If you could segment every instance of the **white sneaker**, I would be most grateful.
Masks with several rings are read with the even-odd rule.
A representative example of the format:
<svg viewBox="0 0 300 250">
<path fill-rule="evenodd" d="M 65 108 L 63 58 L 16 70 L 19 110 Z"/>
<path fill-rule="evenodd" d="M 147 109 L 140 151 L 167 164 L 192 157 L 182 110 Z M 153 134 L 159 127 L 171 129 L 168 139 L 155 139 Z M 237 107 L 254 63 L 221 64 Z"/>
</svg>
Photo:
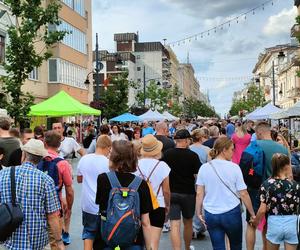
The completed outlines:
<svg viewBox="0 0 300 250">
<path fill-rule="evenodd" d="M 191 245 L 190 246 L 190 250 L 195 250 L 195 247 Z"/>
<path fill-rule="evenodd" d="M 167 223 L 165 223 L 162 230 L 163 233 L 166 233 L 170 231 L 170 225 Z"/>
</svg>

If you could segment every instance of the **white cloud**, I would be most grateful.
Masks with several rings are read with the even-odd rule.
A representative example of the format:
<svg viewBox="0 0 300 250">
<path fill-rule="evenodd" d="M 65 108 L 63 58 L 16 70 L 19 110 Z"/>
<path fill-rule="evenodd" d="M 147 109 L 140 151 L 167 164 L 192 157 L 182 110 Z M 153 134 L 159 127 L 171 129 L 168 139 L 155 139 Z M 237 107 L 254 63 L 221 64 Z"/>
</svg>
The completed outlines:
<svg viewBox="0 0 300 250">
<path fill-rule="evenodd" d="M 295 18 L 297 14 L 297 9 L 295 6 L 294 8 L 288 9 L 284 9 L 279 13 L 268 18 L 268 20 L 266 24 L 263 29 L 263 34 L 267 36 L 280 36 L 285 35 L 290 33 L 290 30 L 291 26 L 295 23 Z"/>
</svg>

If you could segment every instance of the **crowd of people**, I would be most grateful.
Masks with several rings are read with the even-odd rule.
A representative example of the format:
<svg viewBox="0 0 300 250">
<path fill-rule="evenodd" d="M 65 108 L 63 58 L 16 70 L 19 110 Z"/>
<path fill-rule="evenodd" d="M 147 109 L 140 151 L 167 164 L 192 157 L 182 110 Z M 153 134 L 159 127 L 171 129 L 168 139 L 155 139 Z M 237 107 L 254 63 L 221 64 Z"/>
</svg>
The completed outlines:
<svg viewBox="0 0 300 250">
<path fill-rule="evenodd" d="M 191 245 L 193 238 L 202 239 L 208 230 L 213 250 L 241 250 L 243 245 L 243 210 L 246 210 L 246 225 L 245 241 L 247 250 L 254 250 L 256 243 L 256 231 L 260 229 L 263 241 L 263 250 L 276 250 L 283 244 L 286 250 L 298 249 L 297 217 L 300 197 L 299 175 L 297 169 L 300 163 L 296 148 L 290 147 L 285 136 L 278 127 L 273 128 L 266 122 L 211 120 L 201 122 L 192 120 L 182 120 L 169 123 L 165 121 L 149 123 L 104 124 L 98 129 L 92 124 L 86 124 L 84 132 L 75 124 L 53 123 L 51 130 L 46 131 L 43 125 L 32 130 L 28 128 L 21 131 L 12 127 L 9 118 L 0 116 L 0 190 L 0 204 L 11 202 L 11 166 L 16 166 L 16 199 L 24 214 L 23 223 L 0 245 L 0 249 L 64 249 L 66 245 L 71 244 L 70 223 L 74 198 L 73 177 L 77 176 L 77 182 L 82 184 L 81 200 L 84 249 L 124 249 L 129 250 L 150 249 L 159 250 L 161 233 L 169 231 L 172 249 L 177 250 L 189 250 L 195 248 Z M 73 157 L 80 157 L 76 171 L 73 172 L 72 162 Z"/>
</svg>

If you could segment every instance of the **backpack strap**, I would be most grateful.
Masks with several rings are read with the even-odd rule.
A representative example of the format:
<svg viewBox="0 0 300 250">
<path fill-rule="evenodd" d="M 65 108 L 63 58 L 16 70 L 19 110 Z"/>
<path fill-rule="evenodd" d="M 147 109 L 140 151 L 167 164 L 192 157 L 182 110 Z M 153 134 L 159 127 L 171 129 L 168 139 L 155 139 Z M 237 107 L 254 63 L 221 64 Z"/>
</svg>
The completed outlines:
<svg viewBox="0 0 300 250">
<path fill-rule="evenodd" d="M 56 164 L 60 162 L 61 161 L 65 160 L 65 159 L 58 157 L 56 159 L 55 157 L 52 161 Z"/>
<path fill-rule="evenodd" d="M 133 190 L 137 191 L 142 182 L 142 178 L 141 178 L 137 176 L 136 175 L 133 181 L 132 181 L 128 187 L 129 189 L 133 189 Z"/>
<path fill-rule="evenodd" d="M 110 184 L 112 188 L 122 188 L 122 187 L 116 175 L 115 171 L 113 171 L 106 173 L 106 174 L 109 180 Z"/>
<path fill-rule="evenodd" d="M 157 167 L 159 165 L 160 161 L 158 161 L 152 170 L 150 174 L 147 179 L 147 183 L 150 179 L 150 178 Z"/>
</svg>

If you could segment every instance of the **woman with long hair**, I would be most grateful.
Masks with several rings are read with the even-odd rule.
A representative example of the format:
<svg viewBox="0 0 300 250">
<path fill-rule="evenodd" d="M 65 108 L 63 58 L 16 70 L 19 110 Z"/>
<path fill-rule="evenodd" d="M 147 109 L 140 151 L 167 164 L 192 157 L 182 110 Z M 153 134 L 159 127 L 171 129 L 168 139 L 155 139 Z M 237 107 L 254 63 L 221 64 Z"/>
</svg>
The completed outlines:
<svg viewBox="0 0 300 250">
<path fill-rule="evenodd" d="M 296 223 L 297 225 L 297 216 L 300 199 L 300 185 L 296 182 L 290 179 L 289 180 L 290 170 L 290 159 L 287 155 L 276 153 L 272 159 L 272 176 L 262 184 L 260 191 L 260 198 L 261 204 L 253 224 L 257 225 L 262 217 L 266 214 L 267 216 L 267 232 L 266 236 L 267 240 L 267 250 L 277 250 L 280 248 L 280 244 L 284 244 L 285 250 L 296 250 L 298 242 Z"/>
<path fill-rule="evenodd" d="M 109 165 L 110 169 L 116 177 L 122 187 L 128 187 L 132 183 L 135 178 L 134 174 L 137 170 L 138 160 L 137 154 L 133 144 L 131 142 L 122 140 L 112 142 L 112 148 L 109 160 Z M 141 228 L 134 243 L 127 247 L 119 249 L 124 250 L 142 250 L 145 246 L 146 250 L 151 249 L 151 228 L 149 216 L 149 212 L 152 210 L 152 206 L 149 188 L 145 180 L 141 180 L 141 184 L 137 190 L 139 196 L 140 204 Z M 111 190 L 113 189 L 107 174 L 105 173 L 98 176 L 97 183 L 96 204 L 99 204 L 99 209 L 101 216 L 105 222 L 106 215 L 107 217 L 106 211 L 108 207 L 108 202 Z M 108 247 L 102 239 L 99 245 L 96 249 L 100 249 L 111 250 L 116 248 Z"/>
<path fill-rule="evenodd" d="M 128 140 L 127 136 L 122 132 L 120 126 L 116 125 L 113 125 L 112 128 L 111 140 L 113 141 L 124 140 Z"/>
<path fill-rule="evenodd" d="M 232 158 L 232 161 L 237 164 L 241 163 L 240 162 L 241 156 L 243 152 L 250 143 L 251 137 L 251 135 L 247 133 L 247 130 L 245 126 L 241 123 L 237 123 L 237 125 L 235 133 L 233 134 L 231 139 L 232 139 L 234 146 L 234 150 Z"/>
<path fill-rule="evenodd" d="M 196 185 L 197 183 L 196 212 L 200 220 L 207 225 L 207 229 L 210 235 L 213 249 L 225 250 L 225 235 L 227 235 L 229 240 L 231 250 L 242 250 L 242 231 L 241 201 L 244 203 L 252 218 L 255 218 L 255 216 L 249 195 L 247 191 L 247 187 L 243 179 L 242 173 L 238 165 L 237 165 L 231 161 L 234 149 L 233 142 L 226 137 L 222 137 L 217 139 L 210 154 L 213 160 L 201 166 L 198 175 Z M 201 213 L 204 208 L 204 215 Z"/>
</svg>

